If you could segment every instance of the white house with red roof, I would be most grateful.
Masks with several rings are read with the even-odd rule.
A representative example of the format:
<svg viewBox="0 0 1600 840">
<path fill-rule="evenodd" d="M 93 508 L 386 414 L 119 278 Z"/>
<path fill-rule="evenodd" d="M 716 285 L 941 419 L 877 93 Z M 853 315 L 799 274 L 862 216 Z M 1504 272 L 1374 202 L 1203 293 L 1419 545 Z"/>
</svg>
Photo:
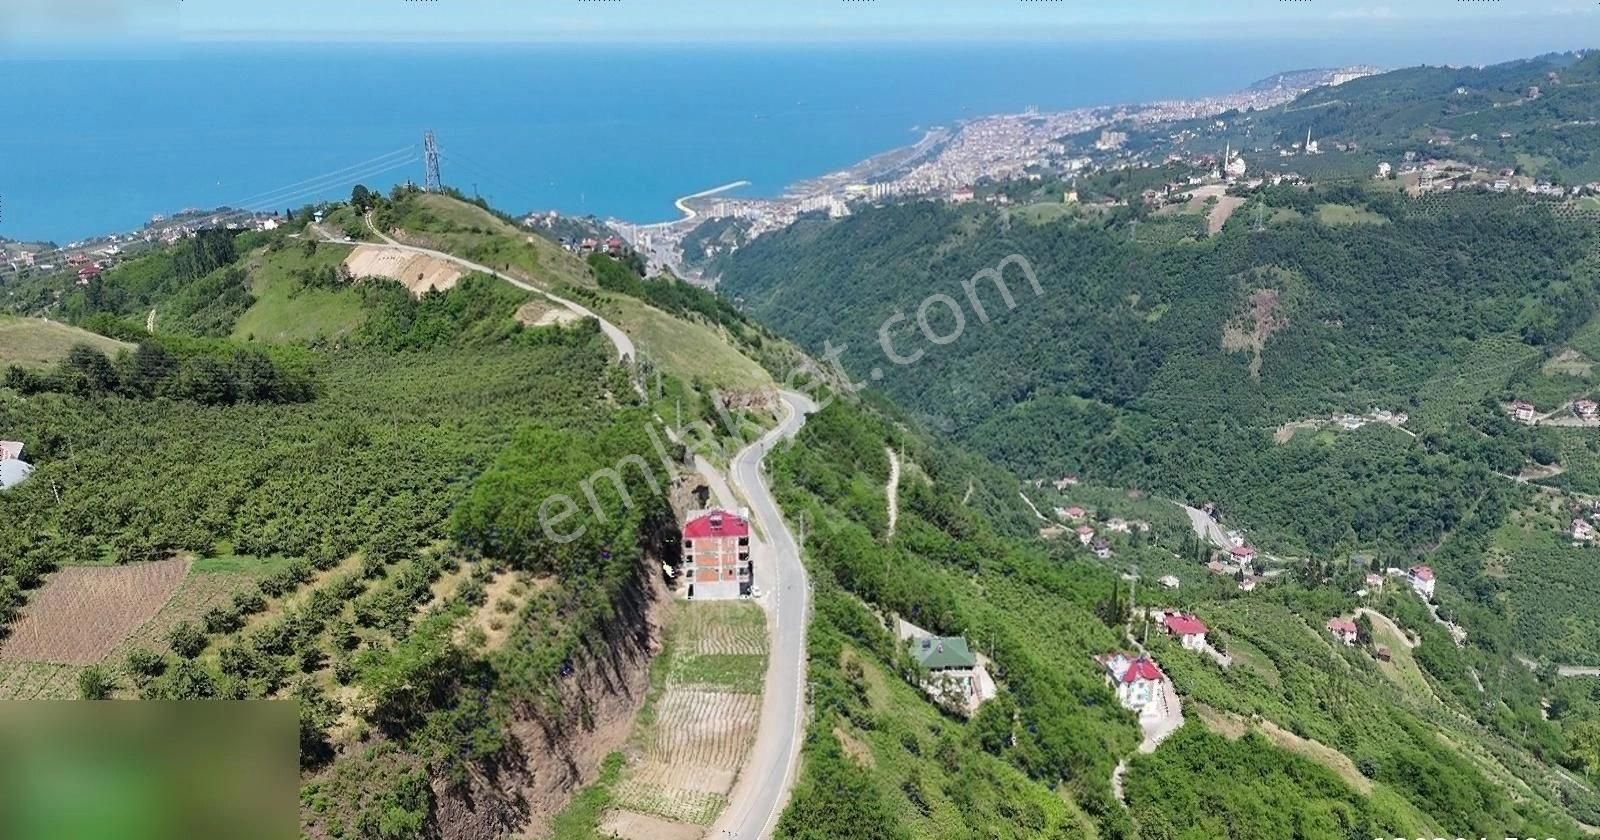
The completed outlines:
<svg viewBox="0 0 1600 840">
<path fill-rule="evenodd" d="M 1581 518 L 1575 518 L 1571 520 L 1571 535 L 1576 540 L 1591 541 L 1595 539 L 1596 535 L 1596 531 L 1593 525 Z"/>
<path fill-rule="evenodd" d="M 1245 545 L 1239 545 L 1230 549 L 1230 558 L 1243 569 L 1255 561 L 1256 553 L 1252 547 Z"/>
<path fill-rule="evenodd" d="M 1588 399 L 1581 399 L 1575 401 L 1572 406 L 1575 415 L 1584 420 L 1591 420 L 1596 418 L 1597 412 L 1600 412 L 1600 404 Z"/>
<path fill-rule="evenodd" d="M 1435 578 L 1431 567 L 1427 565 L 1416 565 L 1409 568 L 1408 579 L 1413 589 L 1424 598 L 1430 598 L 1434 595 L 1435 585 Z"/>
<path fill-rule="evenodd" d="M 747 514 L 743 511 L 736 513 L 721 509 L 693 511 L 681 529 L 682 571 L 689 599 L 716 600 L 734 599 L 750 595 L 753 582 L 753 569 L 750 554 L 750 529 Z"/>
<path fill-rule="evenodd" d="M 1083 545 L 1090 545 L 1095 535 L 1094 529 L 1086 525 L 1077 527 L 1076 532 L 1078 538 Z"/>
<path fill-rule="evenodd" d="M 1124 707 L 1136 711 L 1143 711 L 1159 695 L 1164 674 L 1154 661 L 1146 655 L 1133 656 L 1119 652 L 1098 657 L 1098 661 L 1106 670 L 1107 681 L 1114 687 L 1119 700 Z"/>
<path fill-rule="evenodd" d="M 1206 649 L 1206 636 L 1208 629 L 1204 623 L 1194 616 L 1177 612 L 1168 612 L 1163 615 L 1162 625 L 1167 633 L 1179 639 L 1182 647 L 1189 650 L 1202 651 Z"/>
<path fill-rule="evenodd" d="M 1355 644 L 1358 637 L 1357 626 L 1353 620 L 1341 617 L 1333 617 L 1327 621 L 1326 628 L 1333 636 L 1343 641 L 1347 646 Z"/>
<path fill-rule="evenodd" d="M 1074 505 L 1058 509 L 1060 516 L 1064 519 L 1071 521 L 1076 521 L 1083 520 L 1086 516 L 1086 510 L 1080 506 Z"/>
<path fill-rule="evenodd" d="M 1533 421 L 1535 416 L 1535 407 L 1532 403 L 1522 400 L 1515 400 L 1512 406 L 1514 416 L 1516 420 L 1527 423 Z"/>
</svg>

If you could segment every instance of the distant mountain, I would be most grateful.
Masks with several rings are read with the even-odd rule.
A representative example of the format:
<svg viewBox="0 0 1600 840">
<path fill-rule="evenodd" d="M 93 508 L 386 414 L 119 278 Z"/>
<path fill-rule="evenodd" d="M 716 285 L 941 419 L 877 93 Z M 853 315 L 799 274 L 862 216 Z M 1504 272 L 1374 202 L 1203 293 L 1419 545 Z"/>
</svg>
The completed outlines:
<svg viewBox="0 0 1600 840">
<path fill-rule="evenodd" d="M 1130 148 L 1147 148 L 1156 158 L 1171 152 L 1214 151 L 1227 143 L 1249 154 L 1293 149 L 1310 133 L 1326 156 L 1343 146 L 1363 156 L 1350 167 L 1366 173 L 1375 159 L 1398 159 L 1409 153 L 1420 158 L 1452 159 L 1475 165 L 1517 168 L 1518 173 L 1559 183 L 1574 184 L 1600 180 L 1600 54 L 1592 52 L 1556 53 L 1484 67 L 1412 67 L 1347 80 L 1340 78 L 1369 68 L 1350 68 L 1340 71 L 1306 70 L 1280 74 L 1255 84 L 1254 90 L 1314 82 L 1317 74 L 1327 74 L 1327 80 L 1281 107 L 1153 126 L 1129 126 Z M 1338 159 L 1325 158 L 1309 168 L 1322 174 L 1338 166 Z"/>
</svg>

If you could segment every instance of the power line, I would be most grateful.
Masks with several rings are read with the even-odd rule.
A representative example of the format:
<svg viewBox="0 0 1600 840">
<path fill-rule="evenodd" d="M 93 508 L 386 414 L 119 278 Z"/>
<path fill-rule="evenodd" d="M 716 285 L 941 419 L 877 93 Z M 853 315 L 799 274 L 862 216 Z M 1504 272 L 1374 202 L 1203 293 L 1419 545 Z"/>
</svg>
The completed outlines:
<svg viewBox="0 0 1600 840">
<path fill-rule="evenodd" d="M 238 220 L 252 218 L 262 213 L 284 205 L 290 205 L 326 192 L 341 182 L 354 184 L 360 180 L 414 164 L 418 159 L 413 147 L 401 151 L 411 153 L 399 159 L 391 159 L 392 153 L 337 170 L 338 174 L 330 173 L 303 180 L 279 189 L 258 194 L 272 198 L 252 201 L 248 207 L 238 207 L 206 216 L 199 224 L 208 225 L 225 225 Z M 79 249 L 60 247 L 44 251 L 31 252 L 35 261 L 52 259 Z M 20 275 L 23 270 L 0 264 L 0 280 Z"/>
<path fill-rule="evenodd" d="M 273 204 L 279 203 L 273 196 L 290 191 L 311 183 L 337 177 L 354 170 L 363 169 L 371 165 L 383 162 L 393 164 L 398 156 L 408 155 L 415 159 L 416 150 L 414 146 L 407 146 L 360 163 L 354 164 L 317 176 L 219 205 L 227 207 L 239 207 L 252 206 L 269 201 Z"/>
</svg>

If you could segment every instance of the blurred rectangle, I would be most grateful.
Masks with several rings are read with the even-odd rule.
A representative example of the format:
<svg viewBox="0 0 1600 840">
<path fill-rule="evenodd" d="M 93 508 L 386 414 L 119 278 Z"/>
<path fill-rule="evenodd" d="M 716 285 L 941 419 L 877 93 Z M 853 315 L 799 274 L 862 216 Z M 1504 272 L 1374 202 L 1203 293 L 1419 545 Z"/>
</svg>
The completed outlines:
<svg viewBox="0 0 1600 840">
<path fill-rule="evenodd" d="M 0 701 L 0 838 L 11 840 L 161 840 L 217 838 L 232 840 L 291 840 L 298 836 L 298 715 L 293 701 Z"/>
</svg>

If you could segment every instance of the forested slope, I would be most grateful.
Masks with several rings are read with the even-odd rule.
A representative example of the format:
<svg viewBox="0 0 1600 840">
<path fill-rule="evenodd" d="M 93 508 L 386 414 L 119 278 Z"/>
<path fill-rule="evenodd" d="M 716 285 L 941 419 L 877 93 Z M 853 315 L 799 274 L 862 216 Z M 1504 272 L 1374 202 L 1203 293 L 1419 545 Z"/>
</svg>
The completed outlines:
<svg viewBox="0 0 1600 840">
<path fill-rule="evenodd" d="M 1331 227 L 1306 218 L 1254 233 L 1238 220 L 1218 237 L 1164 246 L 1131 242 L 1127 230 L 1067 220 L 1038 226 L 1012 222 L 1000 213 L 917 204 L 868 210 L 845 222 L 810 222 L 756 241 L 727 261 L 722 291 L 816 352 L 845 346 L 839 361 L 855 380 L 883 391 L 924 421 L 1031 478 L 1080 473 L 1198 503 L 1213 499 L 1285 549 L 1327 551 L 1339 543 L 1410 550 L 1436 543 L 1487 490 L 1495 470 L 1516 472 L 1533 444 L 1512 434 L 1484 436 L 1477 404 L 1576 331 L 1595 309 L 1593 274 L 1581 262 L 1595 237 L 1593 224 L 1563 221 L 1539 205 L 1464 199 L 1437 212 L 1392 196 L 1272 190 L 1253 199 L 1269 206 L 1361 201 L 1389 223 Z M 1344 410 L 1363 413 L 1374 407 L 1410 412 L 1426 441 L 1374 429 L 1321 444 L 1306 437 L 1273 446 L 1272 433 L 1283 423 Z M 1038 276 L 1037 294 L 1014 266 L 1005 279 L 1017 304 L 1010 310 L 991 280 L 971 278 L 1014 254 L 1026 259 Z M 890 365 L 879 333 L 884 324 L 894 352 L 916 362 Z M 918 328 L 919 307 L 927 314 L 929 332 Z M 947 294 L 957 308 L 926 301 Z M 1529 355 L 1492 349 L 1524 346 Z"/>
<path fill-rule="evenodd" d="M 962 455 L 855 401 L 838 399 L 810 419 L 794 444 L 772 455 L 774 486 L 789 513 L 813 524 L 806 542 L 816 601 L 809 674 L 814 704 L 800 786 L 778 829 L 787 838 L 1144 837 L 1400 836 L 1516 825 L 1520 831 L 1561 836 L 1575 828 L 1549 801 L 1532 796 L 1495 763 L 1532 760 L 1515 749 L 1485 761 L 1480 732 L 1442 712 L 1430 695 L 1405 696 L 1373 665 L 1369 651 L 1330 645 L 1313 628 L 1337 601 L 1334 592 L 1290 586 L 1260 601 L 1239 599 L 1232 586 L 1185 585 L 1181 604 L 1200 611 L 1239 661 L 1229 670 L 1152 632 L 1147 643 L 1183 693 L 1187 725 L 1152 755 L 1132 756 L 1140 731 L 1101 679 L 1091 656 L 1131 644 L 1121 634 L 1131 617 L 1120 564 L 1100 564 L 1078 544 L 1005 538 L 961 499 L 984 474 Z M 937 633 L 963 636 L 992 659 L 1001 692 L 969 721 L 939 708 L 916 688 L 921 672 L 882 622 L 895 614 Z M 901 516 L 891 538 L 883 516 L 886 444 L 913 466 L 901 486 Z M 1165 536 L 1118 546 L 1140 569 L 1177 546 Z M 1218 708 L 1295 733 L 1274 739 L 1234 731 Z M 1111 769 L 1128 756 L 1125 807 L 1112 796 Z M 1528 764 L 1512 764 L 1534 785 Z M 1300 744 L 1326 745 L 1308 755 Z"/>
</svg>

